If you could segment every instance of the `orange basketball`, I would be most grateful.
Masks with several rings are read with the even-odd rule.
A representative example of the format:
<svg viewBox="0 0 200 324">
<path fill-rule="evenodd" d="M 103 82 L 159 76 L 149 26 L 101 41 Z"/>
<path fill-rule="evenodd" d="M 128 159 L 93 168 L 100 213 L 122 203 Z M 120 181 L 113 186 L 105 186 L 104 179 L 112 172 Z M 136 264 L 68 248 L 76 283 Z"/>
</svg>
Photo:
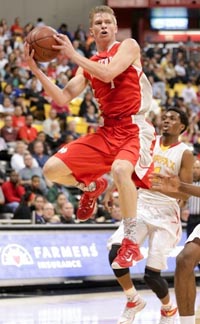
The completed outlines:
<svg viewBox="0 0 200 324">
<path fill-rule="evenodd" d="M 34 58 L 36 61 L 43 62 L 48 62 L 56 58 L 60 51 L 52 48 L 52 45 L 56 45 L 58 44 L 54 38 L 53 35 L 57 34 L 56 30 L 49 26 L 39 26 L 41 27 L 36 27 L 27 35 L 26 40 L 30 45 L 30 50 L 34 49 L 35 53 L 34 54 Z"/>
</svg>

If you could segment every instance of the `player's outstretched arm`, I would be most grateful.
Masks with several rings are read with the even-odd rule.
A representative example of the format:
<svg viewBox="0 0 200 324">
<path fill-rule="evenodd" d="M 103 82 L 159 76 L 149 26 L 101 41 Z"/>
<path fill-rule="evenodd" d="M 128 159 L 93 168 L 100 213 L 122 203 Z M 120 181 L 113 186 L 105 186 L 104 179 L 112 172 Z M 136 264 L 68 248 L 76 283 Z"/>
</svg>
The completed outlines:
<svg viewBox="0 0 200 324">
<path fill-rule="evenodd" d="M 30 46 L 29 44 L 25 42 L 24 47 L 24 51 L 25 59 L 31 70 L 34 74 L 40 81 L 42 84 L 45 91 L 56 103 L 60 105 L 64 105 L 68 103 L 74 98 L 80 94 L 84 89 L 87 83 L 87 81 L 84 76 L 81 69 L 80 68 L 77 72 L 76 76 L 69 81 L 64 89 L 61 89 L 48 78 L 38 66 L 33 57 L 34 55 L 34 50 L 30 51 Z"/>
</svg>

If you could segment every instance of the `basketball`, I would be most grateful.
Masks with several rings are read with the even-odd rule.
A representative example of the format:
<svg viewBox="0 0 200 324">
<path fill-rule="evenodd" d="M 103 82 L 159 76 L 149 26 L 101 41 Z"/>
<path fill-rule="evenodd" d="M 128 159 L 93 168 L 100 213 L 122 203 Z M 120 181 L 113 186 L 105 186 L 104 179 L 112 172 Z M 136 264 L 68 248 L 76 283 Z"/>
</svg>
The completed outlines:
<svg viewBox="0 0 200 324">
<path fill-rule="evenodd" d="M 56 30 L 49 26 L 39 26 L 41 27 L 36 27 L 27 35 L 26 40 L 28 44 L 29 42 L 30 48 L 30 52 L 33 48 L 35 52 L 34 55 L 34 59 L 39 62 L 48 62 L 56 58 L 60 51 L 52 48 L 52 45 L 56 45 L 58 44 L 54 38 L 53 35 L 57 34 Z"/>
</svg>

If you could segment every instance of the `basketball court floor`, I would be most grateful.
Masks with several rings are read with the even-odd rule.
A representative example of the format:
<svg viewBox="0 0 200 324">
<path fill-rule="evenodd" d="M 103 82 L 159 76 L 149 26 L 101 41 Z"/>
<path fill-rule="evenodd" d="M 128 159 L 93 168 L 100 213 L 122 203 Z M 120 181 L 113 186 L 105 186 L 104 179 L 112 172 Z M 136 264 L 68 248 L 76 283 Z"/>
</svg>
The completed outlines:
<svg viewBox="0 0 200 324">
<path fill-rule="evenodd" d="M 65 293 L 54 295 L 53 292 L 47 296 L 42 295 L 32 296 L 24 296 L 21 294 L 16 294 L 11 297 L 1 295 L 0 312 L 0 324 L 84 324 L 117 324 L 117 320 L 125 305 L 125 298 L 122 292 L 118 290 L 113 292 L 109 290 L 109 291 L 89 293 L 79 291 L 79 294 L 71 294 Z M 137 314 L 134 323 L 137 324 L 155 324 L 159 323 L 159 318 L 160 304 L 156 297 L 152 294 L 150 290 L 140 290 L 140 294 L 146 299 L 147 303 L 146 307 L 141 312 Z M 198 315 L 198 309 L 200 309 L 200 288 L 197 286 L 197 297 L 196 301 L 197 317 L 200 318 L 200 314 Z M 173 289 L 171 287 L 170 290 L 173 302 L 175 299 Z M 178 318 L 175 323 L 179 323 Z M 200 324 L 200 320 L 195 322 Z"/>
</svg>

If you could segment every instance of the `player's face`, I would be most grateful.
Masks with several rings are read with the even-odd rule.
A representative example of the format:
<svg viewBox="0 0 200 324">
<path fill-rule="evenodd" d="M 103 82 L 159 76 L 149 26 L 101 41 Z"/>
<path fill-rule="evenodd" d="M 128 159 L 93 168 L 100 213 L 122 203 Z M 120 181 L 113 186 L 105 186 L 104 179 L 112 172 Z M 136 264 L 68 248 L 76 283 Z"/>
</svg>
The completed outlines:
<svg viewBox="0 0 200 324">
<path fill-rule="evenodd" d="M 171 135 L 179 135 L 184 128 L 184 125 L 181 123 L 179 114 L 177 112 L 173 111 L 169 111 L 169 112 L 164 113 L 162 117 L 162 132 L 164 136 Z"/>
<path fill-rule="evenodd" d="M 93 22 L 91 27 L 90 30 L 91 35 L 93 36 L 95 40 L 106 39 L 114 38 L 117 31 L 117 27 L 115 18 L 110 14 L 108 13 L 96 13 L 93 18 Z"/>
</svg>

